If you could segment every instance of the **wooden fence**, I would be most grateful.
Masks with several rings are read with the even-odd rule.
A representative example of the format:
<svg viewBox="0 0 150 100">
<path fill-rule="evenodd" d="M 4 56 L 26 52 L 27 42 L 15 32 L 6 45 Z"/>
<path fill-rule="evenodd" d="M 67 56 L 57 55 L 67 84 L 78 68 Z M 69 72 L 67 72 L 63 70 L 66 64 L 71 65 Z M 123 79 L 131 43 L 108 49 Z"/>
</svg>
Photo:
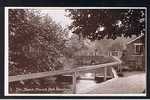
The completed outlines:
<svg viewBox="0 0 150 100">
<path fill-rule="evenodd" d="M 52 76 L 66 74 L 72 74 L 73 78 L 73 88 L 72 86 L 73 94 L 77 93 L 76 92 L 76 85 L 77 73 L 87 71 L 95 70 L 99 68 L 104 68 L 104 82 L 107 78 L 107 71 L 108 67 L 116 66 L 120 67 L 119 66 L 121 63 L 121 61 L 115 57 L 112 58 L 116 59 L 116 61 L 111 63 L 102 64 L 98 65 L 93 65 L 80 67 L 72 69 L 65 70 L 51 71 L 43 72 L 35 73 L 20 75 L 13 76 L 9 76 L 9 82 L 13 82 L 18 81 L 31 79 L 42 78 L 49 76 Z"/>
</svg>

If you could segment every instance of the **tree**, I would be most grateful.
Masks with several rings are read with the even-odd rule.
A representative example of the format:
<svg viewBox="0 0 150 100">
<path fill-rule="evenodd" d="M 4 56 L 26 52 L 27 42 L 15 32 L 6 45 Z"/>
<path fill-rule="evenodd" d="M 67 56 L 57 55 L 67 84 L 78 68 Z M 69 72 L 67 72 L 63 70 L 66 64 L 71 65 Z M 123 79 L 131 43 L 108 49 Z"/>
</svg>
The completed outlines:
<svg viewBox="0 0 150 100">
<path fill-rule="evenodd" d="M 69 49 L 65 51 L 68 51 L 66 53 L 71 57 L 75 56 L 77 54 L 78 55 L 79 54 L 80 56 L 80 53 L 87 50 L 88 48 L 88 47 L 85 43 L 86 40 L 84 39 L 80 39 L 78 35 L 74 34 L 71 36 L 71 39 L 70 37 L 66 43 L 67 48 L 65 49 Z"/>
<path fill-rule="evenodd" d="M 24 47 L 31 43 L 31 41 L 34 37 L 34 33 L 36 32 L 36 28 L 31 24 L 29 22 L 27 18 L 27 14 L 25 10 L 20 9 L 16 10 L 13 9 L 9 10 L 9 67 L 10 69 L 14 69 L 14 67 L 16 67 L 15 70 L 16 69 L 13 74 L 16 74 L 18 71 L 18 74 L 23 73 L 23 69 L 29 65 L 33 66 L 32 60 L 27 58 L 24 52 L 23 51 L 23 47 Z"/>
<path fill-rule="evenodd" d="M 63 64 L 59 61 L 59 57 L 64 56 L 64 49 L 66 48 L 65 43 L 66 39 L 67 31 L 63 29 L 60 25 L 56 24 L 48 15 L 43 16 L 42 17 L 39 11 L 24 9 L 10 9 L 9 12 L 9 76 L 13 76 L 23 74 L 33 73 L 40 72 L 56 70 L 63 68 Z M 26 80 L 22 82 L 13 82 L 9 84 L 10 88 L 8 89 L 16 91 L 16 87 L 19 88 L 23 89 L 24 87 L 27 88 L 37 88 L 41 87 L 43 88 L 48 87 L 49 89 L 49 85 L 46 85 L 52 83 L 48 77 L 42 79 Z"/>
<path fill-rule="evenodd" d="M 137 36 L 141 34 L 141 32 L 145 33 L 145 10 L 143 9 L 67 9 L 66 11 L 70 12 L 68 15 L 73 21 L 70 27 L 69 27 L 73 32 L 74 33 L 84 37 L 84 38 L 88 38 L 91 40 L 98 40 L 106 38 L 109 39 L 115 39 L 118 37 L 124 36 L 125 37 L 132 37 L 130 36 L 135 35 Z"/>
<path fill-rule="evenodd" d="M 10 9 L 9 12 L 9 61 L 10 63 L 9 68 L 10 74 L 8 75 L 13 75 L 27 73 L 39 72 L 44 71 L 55 70 L 60 68 L 63 67 L 61 63 L 57 59 L 63 54 L 63 50 L 65 47 L 65 36 L 66 32 L 61 26 L 57 24 L 49 17 L 47 15 L 42 17 L 41 16 L 39 11 L 28 10 L 22 9 Z"/>
<path fill-rule="evenodd" d="M 122 51 L 124 49 L 123 44 L 122 42 L 116 42 L 112 43 L 112 45 L 107 49 L 110 51 Z"/>
</svg>

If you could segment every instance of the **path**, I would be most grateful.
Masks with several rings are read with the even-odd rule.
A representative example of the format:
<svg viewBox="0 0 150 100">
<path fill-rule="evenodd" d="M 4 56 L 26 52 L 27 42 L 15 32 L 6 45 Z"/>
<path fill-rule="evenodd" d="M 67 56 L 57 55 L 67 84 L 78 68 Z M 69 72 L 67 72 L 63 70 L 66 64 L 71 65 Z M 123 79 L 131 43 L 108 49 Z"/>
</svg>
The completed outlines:
<svg viewBox="0 0 150 100">
<path fill-rule="evenodd" d="M 137 93 L 142 93 L 144 90 L 146 86 L 146 77 L 145 73 L 141 73 L 143 74 L 139 74 L 126 77 L 116 78 L 112 79 L 102 83 L 98 84 L 95 85 L 89 88 L 83 90 L 77 91 L 77 93 L 84 94 L 123 94 L 134 93 L 132 94 Z"/>
</svg>

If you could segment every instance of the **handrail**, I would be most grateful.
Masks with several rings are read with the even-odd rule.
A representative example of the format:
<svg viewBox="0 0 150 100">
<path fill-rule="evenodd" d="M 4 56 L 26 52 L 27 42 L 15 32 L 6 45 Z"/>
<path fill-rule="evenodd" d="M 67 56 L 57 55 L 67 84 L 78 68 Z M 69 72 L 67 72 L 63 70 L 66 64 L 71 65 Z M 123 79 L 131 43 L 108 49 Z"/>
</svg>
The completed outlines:
<svg viewBox="0 0 150 100">
<path fill-rule="evenodd" d="M 9 82 L 19 81 L 23 80 L 32 79 L 41 78 L 49 76 L 53 76 L 62 74 L 71 73 L 80 72 L 84 71 L 93 70 L 99 68 L 109 67 L 120 64 L 120 62 L 116 61 L 118 62 L 107 63 L 105 64 L 95 65 L 80 67 L 72 69 L 65 70 L 51 71 L 44 72 L 34 73 L 21 75 L 11 76 L 9 76 Z"/>
<path fill-rule="evenodd" d="M 113 58 L 121 64 L 122 62 L 118 57 L 112 56 Z"/>
</svg>

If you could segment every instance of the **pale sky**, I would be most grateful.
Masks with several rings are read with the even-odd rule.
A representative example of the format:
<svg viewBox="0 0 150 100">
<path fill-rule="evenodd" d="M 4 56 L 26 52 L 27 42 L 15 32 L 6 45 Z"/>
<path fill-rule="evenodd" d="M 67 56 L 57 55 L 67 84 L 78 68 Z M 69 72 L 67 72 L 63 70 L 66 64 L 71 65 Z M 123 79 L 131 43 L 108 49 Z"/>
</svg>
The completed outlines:
<svg viewBox="0 0 150 100">
<path fill-rule="evenodd" d="M 60 24 L 60 26 L 61 24 L 63 28 L 66 28 L 69 24 L 70 26 L 71 20 L 70 18 L 65 16 L 67 13 L 67 11 L 66 13 L 64 9 L 52 9 L 48 10 L 50 9 L 42 10 L 44 9 L 40 10 L 42 14 L 48 14 L 55 22 Z"/>
</svg>

